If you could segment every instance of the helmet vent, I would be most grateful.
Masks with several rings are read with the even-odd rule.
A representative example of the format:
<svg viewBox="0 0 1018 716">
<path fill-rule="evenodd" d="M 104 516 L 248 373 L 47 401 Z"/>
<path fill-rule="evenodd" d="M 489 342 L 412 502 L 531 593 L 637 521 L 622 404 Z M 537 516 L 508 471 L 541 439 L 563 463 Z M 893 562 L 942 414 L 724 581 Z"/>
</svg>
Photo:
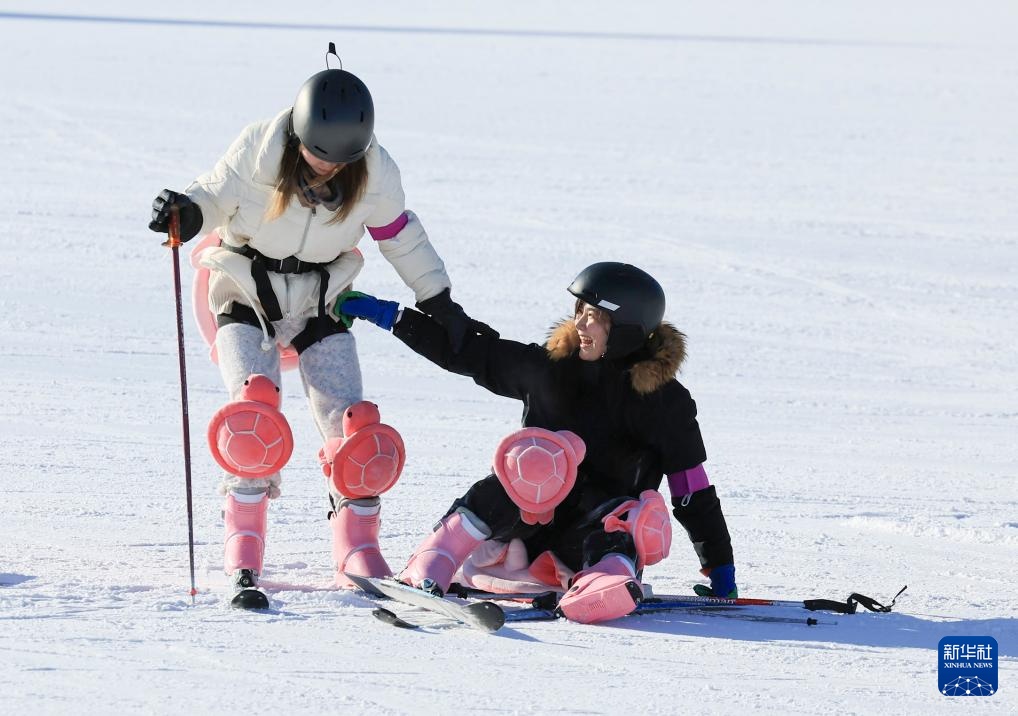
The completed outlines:
<svg viewBox="0 0 1018 716">
<path fill-rule="evenodd" d="M 325 80 L 322 85 L 321 90 L 323 93 L 327 90 L 328 84 L 328 80 Z"/>
<path fill-rule="evenodd" d="M 324 154 L 330 154 L 327 150 L 316 144 L 313 147 Z"/>
<path fill-rule="evenodd" d="M 360 113 L 360 122 L 363 123 L 364 121 L 364 113 L 362 110 Z"/>
</svg>

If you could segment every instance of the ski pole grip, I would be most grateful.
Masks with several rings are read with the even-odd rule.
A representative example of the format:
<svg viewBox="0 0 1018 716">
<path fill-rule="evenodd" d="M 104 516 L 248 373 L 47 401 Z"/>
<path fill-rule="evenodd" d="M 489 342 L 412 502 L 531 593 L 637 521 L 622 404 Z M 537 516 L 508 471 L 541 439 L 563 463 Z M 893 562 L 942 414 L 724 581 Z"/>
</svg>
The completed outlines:
<svg viewBox="0 0 1018 716">
<path fill-rule="evenodd" d="M 179 207 L 173 205 L 170 210 L 168 229 L 168 237 L 167 245 L 171 248 L 177 248 L 181 245 L 180 234 L 180 220 Z"/>
</svg>

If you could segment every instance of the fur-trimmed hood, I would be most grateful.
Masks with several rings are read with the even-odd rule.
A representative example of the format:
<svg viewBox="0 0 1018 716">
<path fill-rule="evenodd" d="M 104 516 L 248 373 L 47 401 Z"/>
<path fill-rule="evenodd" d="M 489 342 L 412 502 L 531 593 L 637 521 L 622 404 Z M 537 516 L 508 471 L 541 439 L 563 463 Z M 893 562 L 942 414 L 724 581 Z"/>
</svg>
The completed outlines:
<svg viewBox="0 0 1018 716">
<path fill-rule="evenodd" d="M 649 354 L 638 358 L 628 369 L 632 386 L 639 394 L 647 394 L 656 390 L 675 377 L 686 357 L 686 336 L 670 323 L 662 322 L 648 341 Z M 579 336 L 572 319 L 567 318 L 553 327 L 544 346 L 552 360 L 561 360 L 575 354 L 579 348 Z"/>
</svg>

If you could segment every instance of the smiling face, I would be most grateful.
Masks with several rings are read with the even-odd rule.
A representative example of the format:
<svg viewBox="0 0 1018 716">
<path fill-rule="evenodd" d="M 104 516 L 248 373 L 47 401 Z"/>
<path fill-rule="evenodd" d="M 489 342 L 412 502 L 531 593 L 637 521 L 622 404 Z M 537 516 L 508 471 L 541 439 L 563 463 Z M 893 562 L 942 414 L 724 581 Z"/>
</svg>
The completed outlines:
<svg viewBox="0 0 1018 716">
<path fill-rule="evenodd" d="M 608 338 L 611 327 L 611 320 L 609 315 L 603 310 L 582 301 L 578 301 L 574 318 L 574 324 L 580 339 L 579 354 L 580 360 L 595 361 L 603 357 L 607 348 Z"/>
<path fill-rule="evenodd" d="M 301 145 L 300 149 L 301 155 L 305 161 L 318 176 L 328 176 L 335 173 L 344 166 L 344 164 L 325 161 L 317 157 L 308 150 L 305 146 Z"/>
</svg>

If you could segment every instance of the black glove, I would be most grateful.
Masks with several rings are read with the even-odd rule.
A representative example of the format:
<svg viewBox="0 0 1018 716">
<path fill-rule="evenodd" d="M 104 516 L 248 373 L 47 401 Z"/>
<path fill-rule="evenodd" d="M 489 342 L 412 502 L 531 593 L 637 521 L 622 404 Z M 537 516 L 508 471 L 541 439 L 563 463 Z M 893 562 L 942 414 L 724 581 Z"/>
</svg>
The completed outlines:
<svg viewBox="0 0 1018 716">
<path fill-rule="evenodd" d="M 468 317 L 460 305 L 452 301 L 450 289 L 446 289 L 439 294 L 416 304 L 417 308 L 432 318 L 444 328 L 454 351 L 458 352 L 461 348 L 465 337 L 467 333 L 485 335 L 495 338 L 499 338 L 499 333 L 486 324 Z"/>
<path fill-rule="evenodd" d="M 200 230 L 204 221 L 201 209 L 185 195 L 165 188 L 152 202 L 152 219 L 149 225 L 151 231 L 163 233 L 168 233 L 171 209 L 176 206 L 179 210 L 181 242 L 190 241 Z"/>
</svg>

